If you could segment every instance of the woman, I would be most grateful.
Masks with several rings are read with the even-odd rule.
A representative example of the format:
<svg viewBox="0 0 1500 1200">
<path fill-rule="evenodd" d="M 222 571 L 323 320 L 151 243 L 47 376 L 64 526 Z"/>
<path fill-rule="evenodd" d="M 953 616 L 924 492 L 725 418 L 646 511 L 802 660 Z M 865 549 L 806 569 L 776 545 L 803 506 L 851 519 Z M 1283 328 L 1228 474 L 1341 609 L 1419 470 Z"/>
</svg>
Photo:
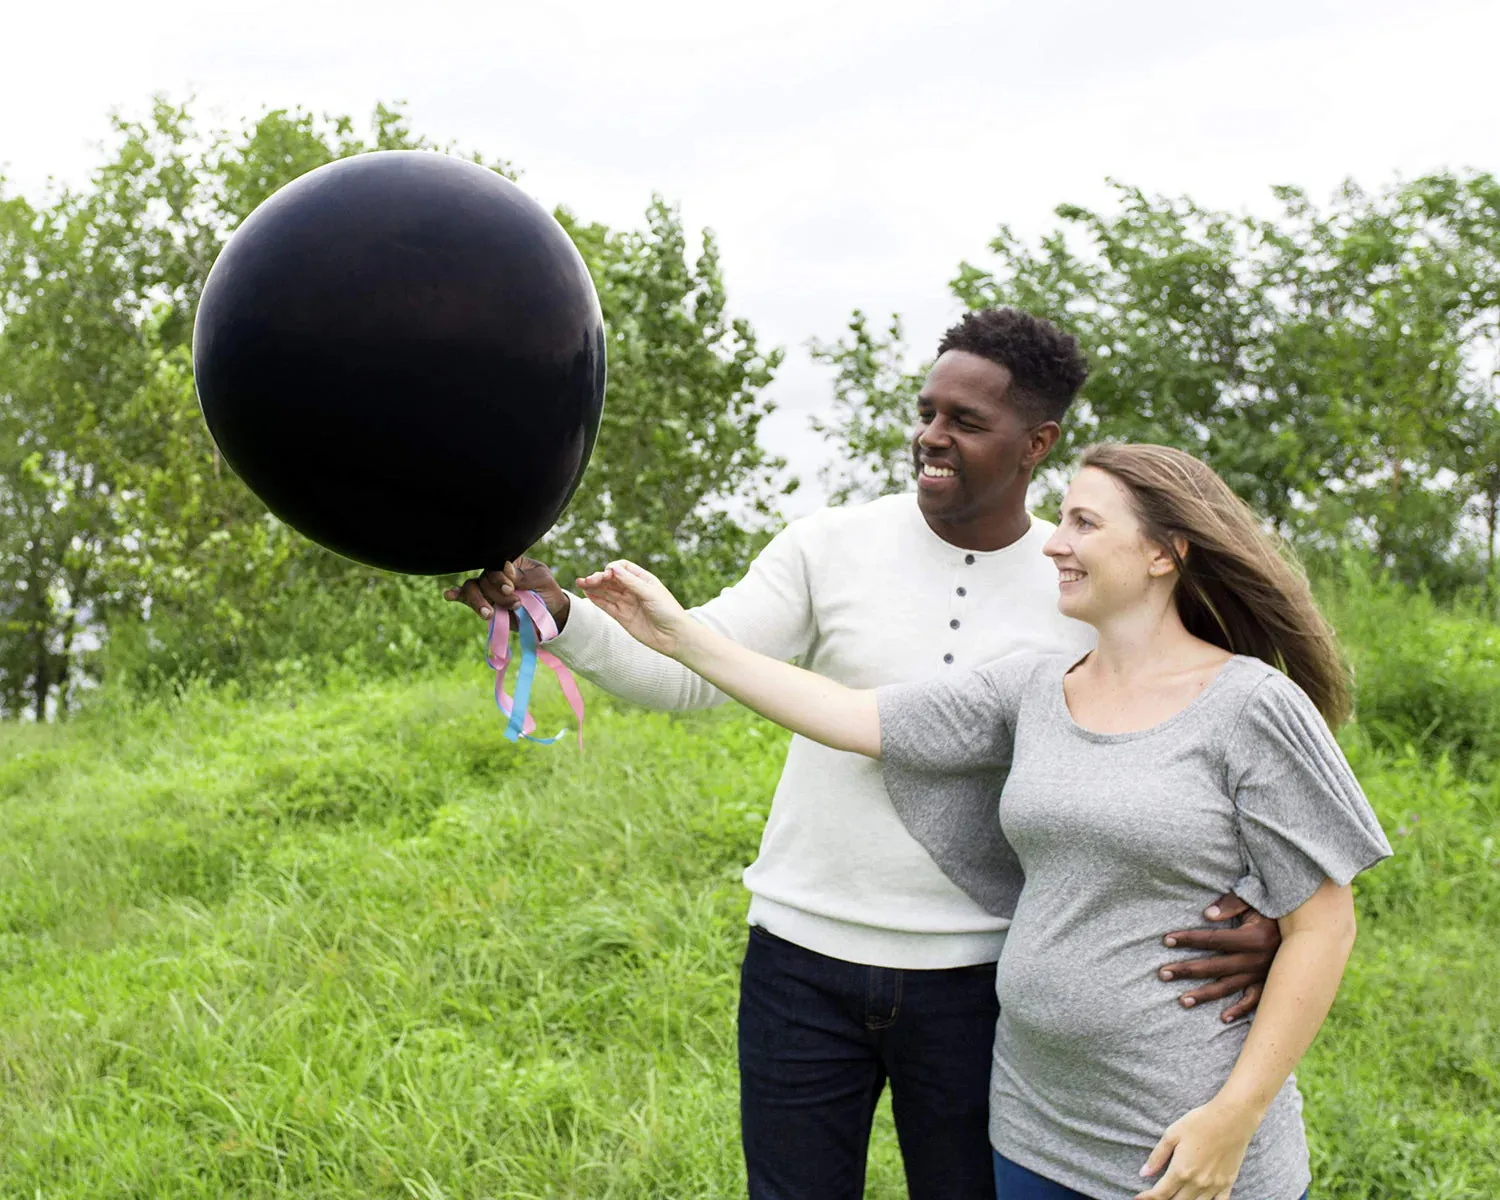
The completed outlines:
<svg viewBox="0 0 1500 1200">
<path fill-rule="evenodd" d="M 1391 851 L 1328 728 L 1346 716 L 1349 696 L 1335 644 L 1300 575 L 1284 562 L 1247 507 L 1198 459 L 1161 446 L 1111 444 L 1086 451 L 1046 551 L 1059 570 L 1059 608 L 1098 629 L 1098 647 L 1075 663 L 1062 656 L 1012 655 L 961 677 L 859 691 L 752 653 L 697 625 L 651 575 L 623 561 L 579 582 L 587 594 L 645 644 L 672 656 L 771 720 L 832 747 L 880 758 L 892 801 L 942 866 L 973 870 L 958 846 L 944 846 L 940 813 L 1004 770 L 1000 825 L 1027 873 L 998 973 L 1000 1006 L 992 1078 L 991 1126 L 999 1199 L 1228 1200 L 1295 1200 L 1310 1183 L 1300 1101 L 1291 1073 L 1328 1013 L 1355 935 L 1350 879 Z M 1154 931 L 1179 925 L 1229 888 L 1281 924 L 1283 940 L 1254 1021 L 1221 1022 L 1206 1008 L 1185 1012 L 1160 997 Z"/>
</svg>

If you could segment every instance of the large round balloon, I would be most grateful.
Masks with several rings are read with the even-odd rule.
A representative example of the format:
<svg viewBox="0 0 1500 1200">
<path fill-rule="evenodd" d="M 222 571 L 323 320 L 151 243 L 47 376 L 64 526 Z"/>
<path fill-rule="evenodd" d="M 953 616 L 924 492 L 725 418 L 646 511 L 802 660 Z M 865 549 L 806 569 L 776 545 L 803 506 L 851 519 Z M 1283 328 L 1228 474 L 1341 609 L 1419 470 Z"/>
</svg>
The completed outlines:
<svg viewBox="0 0 1500 1200">
<path fill-rule="evenodd" d="M 209 275 L 196 317 L 192 354 L 198 394 L 209 429 L 228 463 L 277 516 L 315 541 L 354 560 L 396 571 L 433 575 L 495 566 L 524 552 L 554 524 L 578 485 L 597 435 L 606 383 L 602 314 L 587 268 L 562 227 L 514 184 L 480 165 L 434 153 L 393 151 L 358 156 L 315 169 L 270 196 L 233 234 Z"/>
</svg>

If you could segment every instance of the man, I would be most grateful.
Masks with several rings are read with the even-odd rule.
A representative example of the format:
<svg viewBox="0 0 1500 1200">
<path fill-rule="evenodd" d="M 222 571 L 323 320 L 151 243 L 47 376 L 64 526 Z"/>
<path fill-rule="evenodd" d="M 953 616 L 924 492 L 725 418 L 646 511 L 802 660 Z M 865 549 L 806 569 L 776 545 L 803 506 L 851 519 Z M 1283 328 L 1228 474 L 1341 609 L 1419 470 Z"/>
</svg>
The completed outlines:
<svg viewBox="0 0 1500 1200">
<path fill-rule="evenodd" d="M 903 825 L 883 787 L 878 763 L 793 737 L 756 861 L 744 873 L 751 898 L 739 1013 L 742 1136 L 752 1200 L 851 1200 L 862 1195 L 871 1116 L 887 1079 L 912 1200 L 993 1200 L 993 1172 L 987 1135 L 987 1087 L 997 1007 L 993 979 L 1009 918 L 989 912 L 950 880 Z M 1093 631 L 1057 612 L 1057 573 L 1040 551 L 1053 527 L 1028 515 L 1024 501 L 1033 473 L 1057 443 L 1061 421 L 1088 372 L 1074 339 L 1034 316 L 1003 308 L 969 315 L 946 333 L 920 395 L 912 448 L 918 490 L 856 506 L 829 508 L 793 523 L 768 545 L 741 581 L 693 613 L 696 618 L 744 645 L 862 688 L 959 671 L 1019 650 L 1086 651 Z M 545 567 L 523 559 L 519 571 L 489 573 L 445 594 L 488 617 L 493 606 L 515 608 L 515 589 L 538 591 L 561 628 L 549 647 L 578 672 L 617 696 L 661 709 L 698 709 L 725 698 L 682 666 L 646 650 L 586 600 L 563 593 Z M 1225 1018 L 1253 1009 L 1278 938 L 1275 924 L 1252 915 L 1239 928 L 1171 932 L 1167 945 L 1220 954 L 1163 967 L 1163 979 L 1214 978 L 1181 1002 L 1201 1003 L 1246 990 Z M 1227 920 L 1247 911 L 1236 897 L 1224 897 L 1206 916 Z"/>
</svg>

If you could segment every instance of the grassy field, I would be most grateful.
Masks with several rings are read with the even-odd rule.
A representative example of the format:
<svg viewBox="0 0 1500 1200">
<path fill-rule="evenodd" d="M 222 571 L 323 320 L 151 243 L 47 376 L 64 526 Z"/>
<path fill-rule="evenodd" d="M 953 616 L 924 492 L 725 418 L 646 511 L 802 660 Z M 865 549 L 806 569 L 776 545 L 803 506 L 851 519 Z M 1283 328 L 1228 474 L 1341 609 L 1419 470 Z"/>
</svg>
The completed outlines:
<svg viewBox="0 0 1500 1200">
<path fill-rule="evenodd" d="M 413 681 L 329 688 L 296 701 L 200 693 L 169 706 L 109 707 L 60 728 L 0 728 L 0 1197 L 731 1197 L 741 1194 L 732 1024 L 746 900 L 737 875 L 753 854 L 784 747 L 784 735 L 736 710 L 677 718 L 625 709 L 591 692 L 587 751 L 505 744 L 482 675 L 471 670 Z M 1500 1195 L 1500 775 L 1472 763 L 1463 774 L 1434 754 L 1377 748 L 1356 728 L 1344 740 L 1399 852 L 1360 886 L 1361 939 L 1333 1019 L 1303 1070 L 1319 1197 L 1493 1200 Z M 887 1115 L 872 1151 L 870 1197 L 905 1195 Z"/>
</svg>

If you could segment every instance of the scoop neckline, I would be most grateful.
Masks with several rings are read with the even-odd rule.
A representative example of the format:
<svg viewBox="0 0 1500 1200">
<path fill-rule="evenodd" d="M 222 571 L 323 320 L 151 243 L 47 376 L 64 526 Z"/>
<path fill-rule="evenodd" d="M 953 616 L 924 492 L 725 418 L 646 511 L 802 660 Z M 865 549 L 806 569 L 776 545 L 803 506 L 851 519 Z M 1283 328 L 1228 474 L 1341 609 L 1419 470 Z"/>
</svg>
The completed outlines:
<svg viewBox="0 0 1500 1200">
<path fill-rule="evenodd" d="M 1084 740 L 1099 743 L 1116 743 L 1132 741 L 1156 735 L 1179 723 L 1196 710 L 1219 686 L 1224 679 L 1242 664 L 1246 656 L 1234 654 L 1220 668 L 1213 677 L 1187 705 L 1155 724 L 1143 729 L 1112 733 L 1100 732 L 1086 728 L 1077 722 L 1068 705 L 1064 685 L 1064 679 L 1092 653 L 1092 649 L 1067 664 L 1064 670 L 1055 678 L 1054 696 L 1069 729 Z"/>
</svg>

